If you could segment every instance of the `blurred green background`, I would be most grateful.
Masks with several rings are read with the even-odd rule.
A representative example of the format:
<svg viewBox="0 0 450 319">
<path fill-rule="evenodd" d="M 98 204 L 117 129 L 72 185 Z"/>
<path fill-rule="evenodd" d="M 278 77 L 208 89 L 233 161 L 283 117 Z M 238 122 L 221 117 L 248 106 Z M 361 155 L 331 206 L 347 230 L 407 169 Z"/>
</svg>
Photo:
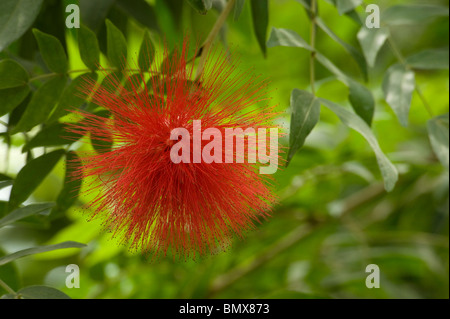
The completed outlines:
<svg viewBox="0 0 450 319">
<path fill-rule="evenodd" d="M 376 106 L 372 128 L 383 150 L 399 171 L 399 181 L 391 193 L 385 191 L 373 151 L 360 135 L 346 126 L 328 109 L 322 107 L 320 120 L 287 168 L 280 169 L 275 176 L 280 203 L 274 208 L 272 217 L 246 236 L 245 240 L 234 239 L 228 251 L 193 261 L 176 261 L 166 258 L 151 264 L 138 253 L 132 253 L 102 232 L 98 221 L 87 222 L 88 212 L 81 213 L 79 205 L 74 205 L 63 217 L 51 221 L 44 218 L 30 218 L 0 230 L 0 248 L 3 254 L 38 245 L 53 244 L 68 240 L 89 244 L 86 248 L 61 250 L 25 257 L 0 268 L 0 278 L 14 289 L 32 285 L 47 285 L 61 290 L 73 298 L 449 298 L 449 226 L 448 173 L 434 155 L 427 133 L 428 114 L 416 92 L 412 98 L 409 127 L 401 126 L 394 113 L 384 100 L 381 85 L 386 69 L 397 61 L 389 47 L 385 44 L 380 51 L 375 67 L 369 69 L 369 80 L 366 85 L 374 95 Z M 264 58 L 253 32 L 250 4 L 246 1 L 241 15 L 236 22 L 230 17 L 217 45 L 227 48 L 238 57 L 243 71 L 253 67 L 253 72 L 269 79 L 272 101 L 282 113 L 279 120 L 288 134 L 290 117 L 289 98 L 293 88 L 309 90 L 309 52 L 298 48 L 269 47 Z M 194 42 L 205 38 L 219 15 L 214 8 L 202 16 L 185 1 L 147 1 L 154 8 L 160 33 L 150 30 L 156 44 L 162 33 L 171 46 L 181 40 L 187 30 Z M 419 24 L 391 27 L 392 37 L 404 56 L 429 48 L 448 48 L 448 15 Z M 79 56 L 74 30 L 60 28 L 66 16 L 65 5 L 76 1 L 45 0 L 34 27 L 64 39 L 71 70 L 85 68 Z M 270 0 L 268 34 L 272 27 L 292 29 L 308 40 L 310 22 L 300 3 L 293 0 Z M 416 72 L 416 81 L 436 116 L 448 112 L 449 70 L 424 70 Z M 340 15 L 332 1 L 319 1 L 319 15 L 339 37 L 358 48 L 356 34 L 361 27 L 345 15 Z M 103 17 L 107 16 L 126 33 L 129 57 L 136 57 L 145 26 L 115 4 Z M 317 48 L 350 76 L 363 82 L 358 66 L 341 46 L 319 30 L 316 39 Z M 334 78 L 328 70 L 316 64 L 316 94 L 351 109 L 347 100 L 348 88 Z M 26 138 L 20 134 L 11 136 L 11 149 L 7 152 L 6 141 L 0 148 L 0 172 L 14 176 L 25 163 L 26 155 L 19 152 Z M 26 203 L 55 201 L 64 182 L 64 161 L 61 160 Z M 80 268 L 80 288 L 65 287 L 65 266 L 76 263 Z M 381 270 L 380 289 L 368 289 L 365 284 L 368 264 L 377 264 Z M 0 59 L 21 54 L 20 41 L 16 41 L 0 55 Z M 413 4 L 417 1 L 371 1 L 384 9 L 395 4 Z M 31 56 L 20 56 L 25 61 L 35 59 L 35 51 L 28 49 Z M 8 199 L 8 186 L 0 194 L 4 204 Z M 433 3 L 449 6 L 447 1 L 427 1 Z M 364 17 L 364 8 L 356 10 Z M 8 122 L 8 115 L 1 118 L 3 122 Z M 36 157 L 43 151 L 36 148 Z M 287 137 L 281 143 L 288 145 Z M 88 200 L 82 196 L 80 202 Z"/>
</svg>

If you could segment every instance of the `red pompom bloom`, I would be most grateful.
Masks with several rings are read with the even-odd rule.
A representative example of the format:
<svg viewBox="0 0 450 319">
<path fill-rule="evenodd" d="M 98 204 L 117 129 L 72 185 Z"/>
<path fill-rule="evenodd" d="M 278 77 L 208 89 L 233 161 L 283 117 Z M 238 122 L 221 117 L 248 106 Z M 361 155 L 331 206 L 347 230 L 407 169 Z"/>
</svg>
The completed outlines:
<svg viewBox="0 0 450 319">
<path fill-rule="evenodd" d="M 225 248 L 233 235 L 243 236 L 245 232 L 254 228 L 255 223 L 268 216 L 276 199 L 272 193 L 270 176 L 261 174 L 258 169 L 267 164 L 249 163 L 248 159 L 262 150 L 270 153 L 269 146 L 250 147 L 246 142 L 244 146 L 245 161 L 234 159 L 233 163 L 205 161 L 203 157 L 196 162 L 195 138 L 194 121 L 201 120 L 201 129 L 216 128 L 225 136 L 227 128 L 255 129 L 276 127 L 272 122 L 275 116 L 272 107 L 255 108 L 255 103 L 269 100 L 265 96 L 266 84 L 253 76 L 239 73 L 223 53 L 214 58 L 210 55 L 197 82 L 192 81 L 193 65 L 186 62 L 187 45 L 164 60 L 160 74 L 154 69 L 150 69 L 151 79 L 145 83 L 146 77 L 144 73 L 140 74 L 141 86 L 130 80 L 124 85 L 115 80 L 111 89 L 100 87 L 92 97 L 93 101 L 110 112 L 111 116 L 107 119 L 88 112 L 76 111 L 84 117 L 83 125 L 72 124 L 71 131 L 81 134 L 90 133 L 92 143 L 102 144 L 112 138 L 113 148 L 97 153 L 89 153 L 82 156 L 84 169 L 78 173 L 80 177 L 96 177 L 97 182 L 88 183 L 87 192 L 97 191 L 95 199 L 89 204 L 96 217 L 102 217 L 107 228 L 133 249 L 138 249 L 153 256 L 165 255 L 169 252 L 178 257 L 193 257 Z M 171 157 L 171 148 L 179 141 L 170 137 L 174 128 L 185 128 L 190 134 L 190 151 L 187 162 L 174 163 Z M 228 154 L 223 142 L 220 150 L 214 148 L 215 158 Z M 93 83 L 88 83 L 82 91 L 89 94 Z M 201 149 L 210 141 L 200 140 Z M 231 152 L 237 156 L 238 149 L 235 145 Z M 278 145 L 275 151 L 278 161 Z"/>
</svg>

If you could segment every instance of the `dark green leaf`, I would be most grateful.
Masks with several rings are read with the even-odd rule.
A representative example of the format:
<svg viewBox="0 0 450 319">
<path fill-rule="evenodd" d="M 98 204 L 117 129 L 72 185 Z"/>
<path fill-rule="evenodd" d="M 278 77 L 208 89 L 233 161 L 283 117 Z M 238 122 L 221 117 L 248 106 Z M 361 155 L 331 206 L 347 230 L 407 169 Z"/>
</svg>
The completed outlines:
<svg viewBox="0 0 450 319">
<path fill-rule="evenodd" d="M 234 6 L 234 19 L 236 22 L 239 18 L 242 12 L 243 8 L 245 4 L 245 0 L 236 0 L 236 2 Z"/>
<path fill-rule="evenodd" d="M 10 112 L 22 102 L 26 98 L 30 91 L 29 86 L 21 86 L 23 87 L 18 87 L 0 90 L 0 117 Z"/>
<path fill-rule="evenodd" d="M 67 71 L 68 65 L 67 57 L 63 47 L 59 40 L 55 37 L 51 35 L 47 34 L 36 29 L 33 29 L 33 33 L 37 41 L 41 55 L 47 66 L 50 70 L 56 73 L 64 73 Z"/>
<path fill-rule="evenodd" d="M 449 171 L 449 113 L 447 113 L 436 117 L 428 121 L 427 125 L 429 138 L 434 152 L 444 167 Z"/>
<path fill-rule="evenodd" d="M 268 23 L 269 19 L 268 6 L 268 0 L 252 0 L 250 1 L 254 33 L 257 39 L 259 45 L 264 56 L 266 56 L 266 40 Z"/>
<path fill-rule="evenodd" d="M 18 291 L 17 293 L 21 299 L 71 299 L 70 297 L 61 291 L 51 287 L 35 285 L 36 286 L 32 286 L 26 287 Z"/>
<path fill-rule="evenodd" d="M 10 186 L 13 184 L 13 180 L 7 180 L 3 181 L 0 181 L 0 189 Z"/>
<path fill-rule="evenodd" d="M 412 95 L 415 87 L 415 79 L 414 72 L 405 68 L 402 64 L 395 64 L 388 69 L 385 75 L 382 86 L 386 102 L 390 105 L 403 126 L 407 126 Z"/>
<path fill-rule="evenodd" d="M 107 53 L 109 61 L 112 65 L 121 69 L 125 67 L 125 61 L 127 57 L 127 43 L 125 38 L 121 31 L 109 20 L 106 20 L 107 34 Z"/>
<path fill-rule="evenodd" d="M 87 246 L 84 244 L 72 241 L 67 241 L 54 245 L 38 246 L 22 250 L 16 252 L 2 257 L 0 257 L 0 266 L 4 265 L 17 259 L 20 258 L 31 255 L 36 254 L 47 252 L 60 249 L 75 248 L 82 248 Z"/>
<path fill-rule="evenodd" d="M 357 37 L 361 46 L 365 57 L 369 66 L 372 67 L 375 65 L 376 58 L 379 51 L 389 36 L 389 29 L 385 27 L 377 28 L 372 28 L 370 29 L 364 26 L 363 25 L 358 33 Z"/>
<path fill-rule="evenodd" d="M 121 9 L 131 16 L 137 21 L 147 28 L 152 29 L 158 31 L 157 17 L 154 8 L 149 3 L 144 0 L 117 0 L 116 5 Z"/>
<path fill-rule="evenodd" d="M 212 5 L 212 0 L 187 0 L 190 5 L 195 9 L 197 10 L 197 12 L 203 15 L 207 13 L 207 11 L 211 9 Z"/>
<path fill-rule="evenodd" d="M 153 62 L 155 53 L 155 49 L 153 44 L 150 38 L 149 32 L 145 32 L 143 40 L 141 45 L 140 48 L 138 59 L 138 64 L 140 69 L 143 70 L 148 70 Z"/>
<path fill-rule="evenodd" d="M 79 48 L 80 56 L 83 62 L 88 68 L 92 70 L 96 70 L 99 65 L 99 61 L 100 51 L 98 42 L 95 33 L 86 26 L 82 25 L 78 30 L 78 44 Z"/>
<path fill-rule="evenodd" d="M 91 134 L 90 138 L 91 144 L 97 153 L 102 154 L 111 150 L 113 143 L 113 139 L 111 133 L 107 128 L 105 124 L 103 127 L 97 127 L 98 129 L 95 134 Z M 97 116 L 104 117 L 106 122 L 110 116 L 110 112 L 106 110 L 103 110 L 95 113 Z"/>
<path fill-rule="evenodd" d="M 442 16 L 449 16 L 449 8 L 444 6 L 423 4 L 409 4 L 407 5 L 397 5 L 391 6 L 385 10 L 382 14 L 382 19 L 383 23 L 391 25 L 418 24 L 430 19 Z"/>
<path fill-rule="evenodd" d="M 435 69 L 449 69 L 449 49 L 443 50 L 429 49 L 420 52 L 411 56 L 406 59 L 407 64 L 411 67 L 415 69 L 424 69 L 428 70 Z"/>
<path fill-rule="evenodd" d="M 97 32 L 101 25 L 104 21 L 112 5 L 114 4 L 115 0 L 94 0 L 96 1 L 88 0 L 79 0 L 80 11 L 80 15 L 83 23 L 92 30 Z"/>
<path fill-rule="evenodd" d="M 339 14 L 342 14 L 340 15 L 347 13 L 362 4 L 363 0 L 336 0 L 336 6 L 338 10 Z"/>
<path fill-rule="evenodd" d="M 2 0 L 0 3 L 0 52 L 10 45 L 9 44 L 18 39 L 24 34 L 33 23 L 38 15 L 43 0 Z"/>
<path fill-rule="evenodd" d="M 291 92 L 290 105 L 292 113 L 291 115 L 289 143 L 289 151 L 287 159 L 287 166 L 295 154 L 303 145 L 307 137 L 319 120 L 320 114 L 320 101 L 313 95 L 306 91 L 295 89 Z"/>
<path fill-rule="evenodd" d="M 58 104 L 52 113 L 47 122 L 47 123 L 51 123 L 56 121 L 63 116 L 67 114 L 72 110 L 80 108 L 86 101 L 87 97 L 85 91 L 90 89 L 94 87 L 98 76 L 97 73 L 92 72 L 83 74 L 75 78 L 64 90 L 58 102 Z"/>
<path fill-rule="evenodd" d="M 52 208 L 56 204 L 52 203 L 41 203 L 37 204 L 32 204 L 16 209 L 4 217 L 0 219 L 0 228 L 13 223 L 24 218 L 41 213 Z"/>
<path fill-rule="evenodd" d="M 50 113 L 51 113 L 63 91 L 67 81 L 66 77 L 56 76 L 44 83 L 33 95 L 25 111 L 16 127 L 12 131 L 13 134 L 19 132 L 28 131 L 37 125 L 46 121 Z"/>
<path fill-rule="evenodd" d="M 14 209 L 29 197 L 42 181 L 50 172 L 64 154 L 65 150 L 57 150 L 50 153 L 45 154 L 30 161 L 19 171 L 12 187 L 9 202 L 9 208 Z"/>
<path fill-rule="evenodd" d="M 16 87 L 23 86 L 27 85 L 28 81 L 28 75 L 24 68 L 21 65 L 14 61 L 9 59 L 4 60 L 0 61 L 0 90 L 10 88 Z"/>
<path fill-rule="evenodd" d="M 353 108 L 358 115 L 370 126 L 371 126 L 372 121 L 375 109 L 375 101 L 371 92 L 367 88 L 355 81 L 350 81 L 349 86 L 349 100 Z"/>
<path fill-rule="evenodd" d="M 81 168 L 82 164 L 80 159 L 75 151 L 71 151 L 66 154 L 66 170 L 65 175 L 64 186 L 57 198 L 57 209 L 62 210 L 66 210 L 74 204 L 77 199 L 82 183 L 82 179 L 75 175 Z"/>
<path fill-rule="evenodd" d="M 384 180 L 384 186 L 387 191 L 391 191 L 394 187 L 398 179 L 398 174 L 397 170 L 382 151 L 376 138 L 367 123 L 357 116 L 337 104 L 325 99 L 320 99 L 323 104 L 337 115 L 344 124 L 361 134 L 366 140 L 374 151 L 380 170 Z"/>
<path fill-rule="evenodd" d="M 27 143 L 26 143 L 22 149 L 22 153 L 26 152 L 33 148 L 37 147 L 50 146 L 57 146 L 71 144 L 81 137 L 79 134 L 72 133 L 67 131 L 68 125 L 64 123 L 57 123 L 59 122 L 47 126 L 40 131 Z"/>
</svg>

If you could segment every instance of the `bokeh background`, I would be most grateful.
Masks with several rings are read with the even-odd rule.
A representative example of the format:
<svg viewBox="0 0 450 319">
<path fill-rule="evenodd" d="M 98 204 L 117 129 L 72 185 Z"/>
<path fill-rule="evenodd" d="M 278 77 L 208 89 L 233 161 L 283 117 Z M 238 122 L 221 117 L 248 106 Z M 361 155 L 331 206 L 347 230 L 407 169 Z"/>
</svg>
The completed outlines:
<svg viewBox="0 0 450 319">
<path fill-rule="evenodd" d="M 430 117 L 417 93 L 413 92 L 409 126 L 401 126 L 394 113 L 385 101 L 382 90 L 382 81 L 387 68 L 397 59 L 386 43 L 380 50 L 375 67 L 369 69 L 368 86 L 376 101 L 372 129 L 383 151 L 399 170 L 399 179 L 393 191 L 386 193 L 373 151 L 361 135 L 345 126 L 329 109 L 322 108 L 320 120 L 287 168 L 280 169 L 274 176 L 280 203 L 274 208 L 272 216 L 242 240 L 235 238 L 227 252 L 187 261 L 177 261 L 167 258 L 151 263 L 138 253 L 132 253 L 102 232 L 99 221 L 87 221 L 90 212 L 80 212 L 80 205 L 90 199 L 82 195 L 72 207 L 56 218 L 34 216 L 0 229 L 0 256 L 30 247 L 73 241 L 88 244 L 82 249 L 64 249 L 25 257 L 0 267 L 0 278 L 15 290 L 32 285 L 45 285 L 59 289 L 73 298 L 449 298 L 449 227 L 448 172 L 434 154 L 427 132 L 427 122 Z M 275 47 L 266 49 L 265 58 L 254 34 L 250 1 L 246 1 L 239 19 L 230 17 L 215 44 L 238 56 L 242 70 L 252 69 L 270 80 L 270 95 L 281 114 L 279 121 L 289 134 L 290 96 L 292 89 L 310 90 L 309 62 L 310 52 L 297 48 Z M 218 0 L 205 16 L 200 14 L 185 0 L 147 0 L 155 14 L 155 21 L 140 20 L 138 13 L 125 10 L 120 1 L 97 0 L 105 6 L 94 12 L 99 15 L 86 22 L 97 24 L 100 40 L 105 18 L 109 19 L 125 33 L 130 57 L 136 57 L 146 27 L 157 46 L 163 36 L 171 46 L 181 41 L 184 34 L 189 33 L 193 42 L 203 40 L 213 26 L 224 3 Z M 448 10 L 446 15 L 430 19 L 417 24 L 399 25 L 391 28 L 392 38 L 404 56 L 429 48 L 448 48 Z M 64 27 L 66 5 L 77 1 L 44 0 L 32 27 L 57 37 L 67 52 L 70 70 L 85 68 L 78 51 L 75 29 Z M 293 29 L 308 41 L 310 22 L 299 0 L 270 0 L 267 38 L 272 27 Z M 422 70 L 416 72 L 416 82 L 436 116 L 448 112 L 449 77 L 448 70 Z M 28 154 L 21 152 L 22 147 L 38 130 L 34 129 L 27 134 L 8 134 L 8 127 L 0 123 L 0 173 L 14 177 L 26 163 Z M 30 29 L 0 53 L 0 59 L 13 58 L 21 62 L 30 74 L 42 75 L 42 60 L 32 34 Z M 360 48 L 356 35 L 361 27 L 350 18 L 339 13 L 332 1 L 319 0 L 319 15 L 343 41 Z M 319 30 L 316 37 L 316 47 L 351 77 L 364 83 L 358 66 L 341 45 Z M 328 70 L 316 63 L 316 94 L 352 110 L 348 100 L 348 88 L 334 77 Z M 63 186 L 65 170 L 64 160 L 60 160 L 24 204 L 55 201 Z M 380 289 L 368 289 L 365 283 L 369 263 L 380 267 Z M 77 264 L 80 268 L 80 288 L 66 288 L 67 264 Z M 0 217 L 6 216 L 11 185 L 0 189 Z M 418 1 L 373 1 L 383 10 L 396 4 L 413 5 Z M 50 149 L 34 148 L 32 156 L 37 157 Z M 72 144 L 71 150 L 87 149 L 90 145 Z M 427 1 L 427 3 L 448 6 L 448 1 Z M 11 113 L 0 118 L 3 124 L 10 122 Z M 364 6 L 359 6 L 356 11 L 365 18 Z M 287 137 L 280 141 L 288 147 Z M 0 286 L 0 295 L 6 293 Z"/>
</svg>

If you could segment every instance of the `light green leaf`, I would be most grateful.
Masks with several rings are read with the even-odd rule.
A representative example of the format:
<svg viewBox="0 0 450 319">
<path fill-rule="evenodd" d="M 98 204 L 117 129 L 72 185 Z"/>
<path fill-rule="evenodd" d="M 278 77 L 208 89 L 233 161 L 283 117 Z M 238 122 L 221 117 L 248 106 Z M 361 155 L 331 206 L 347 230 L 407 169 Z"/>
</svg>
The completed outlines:
<svg viewBox="0 0 450 319">
<path fill-rule="evenodd" d="M 268 6 L 268 0 L 252 0 L 250 1 L 253 26 L 253 30 L 261 50 L 264 56 L 266 56 L 266 40 L 268 23 L 269 19 Z"/>
<path fill-rule="evenodd" d="M 36 285 L 32 286 L 26 287 L 18 291 L 17 294 L 18 294 L 20 299 L 71 299 L 70 297 L 61 291 L 52 287 Z"/>
<path fill-rule="evenodd" d="M 117 68 L 123 69 L 125 66 L 127 55 L 127 43 L 125 38 L 121 31 L 109 20 L 106 20 L 107 36 L 107 52 L 108 58 L 112 66 L 119 67 Z"/>
<path fill-rule="evenodd" d="M 444 6 L 423 4 L 410 4 L 406 5 L 396 5 L 388 7 L 381 15 L 383 23 L 390 25 L 396 25 L 419 24 L 425 22 L 436 17 L 449 16 L 449 8 Z"/>
<path fill-rule="evenodd" d="M 31 130 L 33 127 L 46 121 L 50 113 L 51 113 L 63 91 L 67 81 L 67 78 L 62 76 L 56 76 L 46 82 L 34 93 L 21 118 L 18 124 L 12 131 L 13 134 L 20 132 Z"/>
<path fill-rule="evenodd" d="M 298 47 L 306 49 L 310 51 L 314 49 L 299 35 L 295 31 L 287 29 L 280 28 L 276 28 L 272 27 L 271 33 L 267 42 L 267 47 L 283 46 L 290 47 Z"/>
<path fill-rule="evenodd" d="M 0 61 L 0 90 L 10 88 L 23 86 L 27 85 L 28 81 L 28 75 L 24 68 L 19 64 L 13 60 L 7 59 Z"/>
<path fill-rule="evenodd" d="M 449 112 L 429 120 L 427 124 L 429 139 L 434 152 L 444 167 L 449 171 Z"/>
<path fill-rule="evenodd" d="M 340 15 L 347 13 L 351 11 L 357 7 L 362 4 L 363 0 L 336 0 L 336 6 L 338 10 L 339 14 L 342 14 Z"/>
<path fill-rule="evenodd" d="M 68 65 L 67 57 L 63 47 L 59 40 L 55 37 L 51 35 L 47 34 L 36 29 L 33 29 L 33 33 L 37 41 L 41 55 L 48 68 L 52 71 L 56 73 L 64 73 L 67 71 Z"/>
<path fill-rule="evenodd" d="M 242 12 L 243 8 L 245 4 L 245 0 L 236 0 L 236 2 L 234 6 L 234 13 L 233 15 L 234 21 L 237 21 L 239 18 Z"/>
<path fill-rule="evenodd" d="M 313 95 L 306 91 L 295 89 L 291 92 L 290 105 L 292 113 L 291 115 L 289 143 L 289 149 L 286 166 L 295 154 L 304 144 L 306 138 L 312 130 L 319 120 L 320 114 L 320 101 Z"/>
<path fill-rule="evenodd" d="M 10 44 L 21 37 L 33 23 L 39 13 L 43 0 L 2 0 L 0 3 L 0 52 L 4 50 Z"/>
<path fill-rule="evenodd" d="M 398 179 L 398 174 L 397 170 L 382 151 L 375 136 L 366 122 L 359 117 L 337 104 L 325 99 L 320 99 L 320 102 L 336 114 L 344 124 L 361 134 L 366 140 L 374 151 L 380 170 L 384 180 L 384 186 L 387 191 L 391 191 L 394 187 Z"/>
<path fill-rule="evenodd" d="M 203 15 L 204 15 L 208 12 L 207 11 L 211 9 L 212 5 L 212 0 L 187 0 L 190 5 L 199 13 Z"/>
<path fill-rule="evenodd" d="M 379 51 L 389 36 L 389 29 L 385 27 L 375 28 L 370 29 L 364 26 L 363 25 L 357 35 L 358 40 L 362 48 L 365 57 L 369 66 L 372 67 L 375 65 L 376 58 Z"/>
<path fill-rule="evenodd" d="M 405 68 L 402 64 L 395 64 L 388 69 L 385 75 L 382 86 L 386 102 L 390 105 L 402 125 L 406 127 L 408 124 L 408 119 L 412 96 L 415 86 L 415 79 L 414 72 Z"/>
<path fill-rule="evenodd" d="M 415 69 L 423 69 L 427 70 L 438 69 L 449 69 L 449 50 L 427 49 L 411 56 L 406 59 L 406 63 L 411 67 Z"/>
<path fill-rule="evenodd" d="M 28 198 L 42 181 L 50 172 L 66 151 L 62 150 L 57 150 L 50 153 L 45 154 L 30 161 L 21 169 L 17 175 L 10 193 L 9 206 L 10 210 L 15 208 Z"/>
<path fill-rule="evenodd" d="M 0 266 L 4 265 L 17 259 L 20 258 L 31 255 L 36 254 L 47 252 L 60 249 L 75 248 L 82 248 L 87 246 L 84 244 L 72 241 L 67 241 L 54 245 L 38 246 L 22 250 L 16 252 L 2 257 L 0 257 Z"/>
<path fill-rule="evenodd" d="M 357 63 L 366 81 L 368 76 L 367 71 L 367 65 L 366 61 L 363 56 L 358 49 L 349 44 L 344 41 L 333 32 L 324 22 L 320 17 L 316 17 L 316 22 L 318 27 L 320 28 L 335 41 L 341 45 L 353 58 Z"/>
<path fill-rule="evenodd" d="M 79 48 L 80 56 L 83 62 L 88 68 L 92 70 L 96 70 L 99 65 L 99 61 L 100 51 L 98 42 L 95 33 L 86 26 L 82 25 L 78 30 L 78 44 Z"/>
<path fill-rule="evenodd" d="M 155 49 L 150 37 L 149 32 L 145 32 L 143 40 L 140 49 L 138 59 L 138 64 L 140 69 L 145 71 L 149 69 L 154 59 L 155 51 Z"/>
<path fill-rule="evenodd" d="M 53 203 L 41 203 L 37 204 L 31 204 L 17 209 L 11 212 L 2 218 L 0 220 L 0 228 L 13 223 L 19 220 L 36 214 L 43 213 L 43 212 L 48 210 L 55 206 L 55 204 Z"/>
<path fill-rule="evenodd" d="M 17 87 L 0 90 L 0 117 L 10 112 L 22 102 L 29 94 L 30 90 L 28 86 L 20 86 L 22 87 Z"/>
</svg>

